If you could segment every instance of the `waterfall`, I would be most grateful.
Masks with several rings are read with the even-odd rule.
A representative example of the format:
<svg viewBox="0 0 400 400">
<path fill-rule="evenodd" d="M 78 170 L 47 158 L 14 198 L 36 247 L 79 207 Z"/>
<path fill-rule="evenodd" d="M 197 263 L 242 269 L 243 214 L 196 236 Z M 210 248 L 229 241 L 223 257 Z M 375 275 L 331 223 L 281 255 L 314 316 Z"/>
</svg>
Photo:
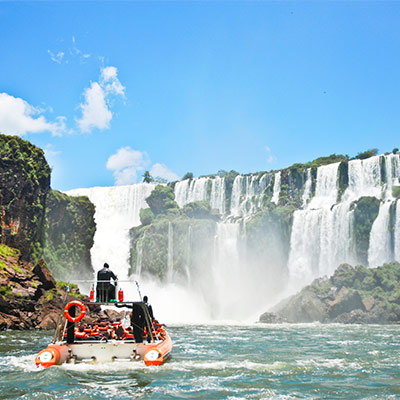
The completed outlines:
<svg viewBox="0 0 400 400">
<path fill-rule="evenodd" d="M 275 174 L 275 179 L 273 189 L 273 195 L 271 201 L 272 202 L 276 204 L 278 204 L 279 200 L 280 189 L 281 179 L 281 173 L 280 171 L 276 173 Z"/>
<path fill-rule="evenodd" d="M 176 183 L 174 191 L 175 195 L 175 200 L 180 207 L 192 202 L 199 201 L 208 201 L 212 209 L 217 209 L 220 214 L 225 214 L 225 180 L 223 177 L 217 176 L 213 178 L 204 177 L 181 181 Z M 208 190 L 211 185 L 211 191 Z"/>
<path fill-rule="evenodd" d="M 395 227 L 394 232 L 394 260 L 400 263 L 400 200 L 397 200 L 395 213 L 396 219 Z"/>
<path fill-rule="evenodd" d="M 190 271 L 191 265 L 191 252 L 192 232 L 192 227 L 193 226 L 189 225 L 188 230 L 187 248 L 187 252 L 186 257 L 187 255 L 185 266 L 185 270 L 189 287 L 190 287 L 191 283 L 191 275 Z"/>
<path fill-rule="evenodd" d="M 144 235 L 142 240 L 138 240 L 136 244 L 136 251 L 137 255 L 136 260 L 136 274 L 140 279 L 142 268 L 143 249 L 143 247 Z"/>
<path fill-rule="evenodd" d="M 94 217 L 96 224 L 96 231 L 94 237 L 94 244 L 91 250 L 91 256 L 94 269 L 97 270 L 101 268 L 105 262 L 108 262 L 114 273 L 118 275 L 119 279 L 126 279 L 128 274 L 130 249 L 129 229 L 140 224 L 140 220 L 139 213 L 141 208 L 147 208 L 148 206 L 145 200 L 154 188 L 154 184 L 139 183 L 134 185 L 107 187 L 97 187 L 82 189 L 76 189 L 66 192 L 70 196 L 87 196 L 91 202 L 95 205 L 95 213 Z"/>
<path fill-rule="evenodd" d="M 336 202 L 338 192 L 337 183 L 339 162 L 319 167 L 317 171 L 317 178 L 315 195 L 305 210 L 295 210 L 292 228 L 288 266 L 290 278 L 290 286 L 299 287 L 309 282 L 316 277 L 331 273 L 336 266 L 336 262 L 340 259 L 344 261 L 350 251 L 350 230 L 349 226 L 350 212 L 348 205 L 340 205 L 333 207 Z"/>
<path fill-rule="evenodd" d="M 269 181 L 268 182 L 269 174 L 264 174 L 260 177 L 257 175 L 248 175 L 246 176 L 238 175 L 233 182 L 231 200 L 231 206 L 230 215 L 234 217 L 248 217 L 262 207 L 262 195 Z"/>
<path fill-rule="evenodd" d="M 210 204 L 212 209 L 216 209 L 218 210 L 220 214 L 225 214 L 225 179 L 221 177 L 217 176 L 211 180 L 212 183 L 210 199 Z"/>
<path fill-rule="evenodd" d="M 167 282 L 172 282 L 173 274 L 173 227 L 171 221 L 169 221 L 168 226 L 168 248 L 167 269 Z"/>
<path fill-rule="evenodd" d="M 368 262 L 370 267 L 376 267 L 382 265 L 383 263 L 392 261 L 391 246 L 391 237 L 389 227 L 391 201 L 384 202 L 386 203 L 381 203 L 378 215 L 373 224 L 370 235 L 370 243 L 368 253 Z"/>
<path fill-rule="evenodd" d="M 311 168 L 308 168 L 307 170 L 307 174 L 306 181 L 304 186 L 304 190 L 302 198 L 302 204 L 303 208 L 305 208 L 310 198 L 311 194 L 312 181 Z"/>
</svg>

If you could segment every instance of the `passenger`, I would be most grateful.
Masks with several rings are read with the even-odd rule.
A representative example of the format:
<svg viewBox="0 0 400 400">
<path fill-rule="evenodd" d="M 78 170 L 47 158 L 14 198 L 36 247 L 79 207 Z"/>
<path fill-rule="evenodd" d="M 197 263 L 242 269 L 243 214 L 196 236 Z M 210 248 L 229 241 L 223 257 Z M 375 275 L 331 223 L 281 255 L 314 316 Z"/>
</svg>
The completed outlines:
<svg viewBox="0 0 400 400">
<path fill-rule="evenodd" d="M 131 318 L 131 324 L 133 328 L 133 331 L 136 343 L 142 343 L 143 341 L 143 334 L 145 322 L 145 317 L 140 307 L 136 307 L 132 312 L 130 316 Z"/>
<path fill-rule="evenodd" d="M 152 307 L 148 302 L 148 296 L 144 296 L 143 299 L 143 301 L 147 307 L 147 309 L 148 309 L 151 320 L 151 321 L 155 319 L 154 318 Z"/>
<path fill-rule="evenodd" d="M 96 296 L 98 301 L 103 302 L 108 302 L 113 299 L 115 301 L 115 285 L 111 283 L 111 277 L 114 281 L 114 284 L 117 280 L 117 276 L 109 269 L 109 265 L 105 262 L 103 267 L 97 274 L 97 294 Z"/>
</svg>

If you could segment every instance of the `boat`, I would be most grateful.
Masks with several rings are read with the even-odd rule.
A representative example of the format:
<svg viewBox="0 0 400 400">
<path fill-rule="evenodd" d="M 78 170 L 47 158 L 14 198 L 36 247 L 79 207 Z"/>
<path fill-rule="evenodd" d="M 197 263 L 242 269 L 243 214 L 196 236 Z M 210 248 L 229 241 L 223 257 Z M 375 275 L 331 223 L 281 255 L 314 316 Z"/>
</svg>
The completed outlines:
<svg viewBox="0 0 400 400">
<path fill-rule="evenodd" d="M 94 285 L 90 292 L 89 301 L 75 300 L 65 301 L 64 307 L 59 319 L 53 339 L 48 346 L 37 354 L 35 362 L 38 367 L 48 368 L 55 365 L 88 363 L 93 364 L 99 363 L 143 361 L 146 366 L 159 366 L 168 358 L 172 349 L 172 341 L 166 330 L 165 326 L 151 317 L 148 306 L 142 299 L 139 291 L 140 301 L 123 301 L 123 289 L 115 290 L 118 294 L 118 299 L 110 299 L 98 294 L 94 300 Z M 92 314 L 102 309 L 103 315 L 123 315 L 123 317 L 113 318 L 103 318 L 84 324 L 87 310 Z"/>
</svg>

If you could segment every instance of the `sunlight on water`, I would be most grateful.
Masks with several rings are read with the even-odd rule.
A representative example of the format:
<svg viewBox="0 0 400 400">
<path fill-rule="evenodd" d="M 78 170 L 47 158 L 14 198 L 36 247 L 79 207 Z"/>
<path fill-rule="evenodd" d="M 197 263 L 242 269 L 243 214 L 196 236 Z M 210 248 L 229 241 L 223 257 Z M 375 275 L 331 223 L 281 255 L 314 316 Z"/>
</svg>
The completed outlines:
<svg viewBox="0 0 400 400">
<path fill-rule="evenodd" d="M 51 338 L 51 333 L 41 332 L 4 332 L 0 334 L 0 399 L 174 399 L 179 398 L 216 399 L 395 399 L 400 397 L 400 369 L 398 357 L 400 347 L 399 326 L 353 326 L 312 324 L 288 325 L 240 324 L 232 325 L 222 324 L 216 325 L 172 325 L 167 327 L 174 342 L 171 358 L 160 367 L 145 367 L 142 362 L 125 363 L 121 362 L 99 365 L 65 365 L 48 369 L 36 368 L 34 361 L 36 353 L 45 346 Z"/>
</svg>

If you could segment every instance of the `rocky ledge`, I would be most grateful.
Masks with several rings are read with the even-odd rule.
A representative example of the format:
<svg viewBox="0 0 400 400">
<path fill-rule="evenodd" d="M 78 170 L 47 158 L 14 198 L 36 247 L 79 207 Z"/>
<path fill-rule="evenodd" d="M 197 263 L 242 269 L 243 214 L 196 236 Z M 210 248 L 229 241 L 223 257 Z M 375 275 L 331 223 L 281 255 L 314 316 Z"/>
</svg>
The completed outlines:
<svg viewBox="0 0 400 400">
<path fill-rule="evenodd" d="M 318 279 L 295 295 L 283 301 L 261 316 L 259 322 L 270 323 L 289 322 L 293 323 L 314 322 L 331 323 L 392 324 L 400 322 L 400 264 L 394 263 L 371 269 L 361 266 L 352 267 L 348 264 L 341 264 L 332 277 Z"/>
<path fill-rule="evenodd" d="M 42 329 L 55 329 L 65 302 L 78 298 L 88 300 L 85 296 L 80 295 L 77 286 L 71 285 L 70 293 L 66 291 L 66 283 L 55 280 L 43 260 L 34 265 L 22 260 L 19 251 L 1 243 L 0 248 L 0 330 L 12 329 L 17 330 Z M 93 306 L 85 318 L 89 321 L 99 318 L 100 308 Z"/>
</svg>

